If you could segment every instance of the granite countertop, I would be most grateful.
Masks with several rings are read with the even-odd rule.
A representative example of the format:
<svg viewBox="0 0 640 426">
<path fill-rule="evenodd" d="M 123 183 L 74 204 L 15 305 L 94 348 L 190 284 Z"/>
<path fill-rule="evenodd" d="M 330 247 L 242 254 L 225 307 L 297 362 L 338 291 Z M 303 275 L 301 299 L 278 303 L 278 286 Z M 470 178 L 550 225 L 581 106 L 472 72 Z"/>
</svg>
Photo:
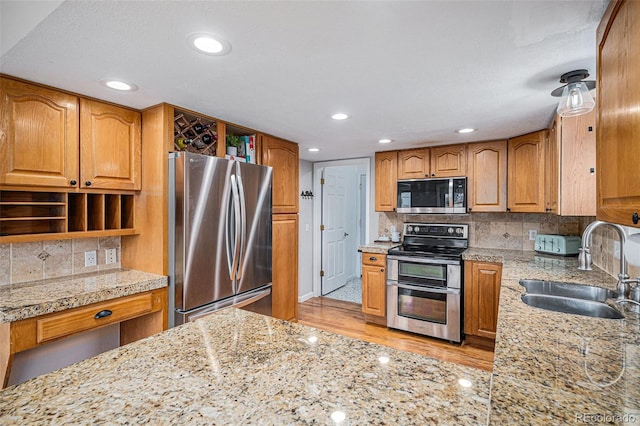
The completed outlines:
<svg viewBox="0 0 640 426">
<path fill-rule="evenodd" d="M 390 249 L 401 245 L 401 242 L 396 242 L 374 241 L 374 242 L 359 246 L 358 249 L 359 252 L 363 252 L 381 254 L 386 254 Z"/>
<path fill-rule="evenodd" d="M 489 404 L 490 373 L 390 348 L 233 308 L 229 308 L 154 336 L 113 350 L 57 371 L 36 378 L 0 392 L 0 424 L 94 424 L 98 423 L 119 424 L 147 423 L 158 424 L 336 424 L 332 418 L 342 413 L 345 417 L 343 424 L 486 424 Z M 460 386 L 459 379 L 469 380 L 470 387 Z"/>
<path fill-rule="evenodd" d="M 520 297 L 524 290 L 517 282 L 521 279 L 540 279 L 580 283 L 615 289 L 616 279 L 596 268 L 592 271 L 578 271 L 576 257 L 556 257 L 529 252 L 471 248 L 464 253 L 463 259 L 491 262 L 503 262 L 503 269 L 491 394 L 490 425 L 517 424 L 631 423 L 640 421 L 640 316 L 626 307 L 622 309 L 626 318 L 622 320 L 602 319 L 559 313 L 531 307 L 523 303 Z"/>
<path fill-rule="evenodd" d="M 120 269 L 113 269 L 104 271 L 80 275 L 55 278 L 0 286 L 0 322 L 11 322 L 103 301 L 165 287 L 168 285 L 167 277 L 134 270 Z"/>
</svg>

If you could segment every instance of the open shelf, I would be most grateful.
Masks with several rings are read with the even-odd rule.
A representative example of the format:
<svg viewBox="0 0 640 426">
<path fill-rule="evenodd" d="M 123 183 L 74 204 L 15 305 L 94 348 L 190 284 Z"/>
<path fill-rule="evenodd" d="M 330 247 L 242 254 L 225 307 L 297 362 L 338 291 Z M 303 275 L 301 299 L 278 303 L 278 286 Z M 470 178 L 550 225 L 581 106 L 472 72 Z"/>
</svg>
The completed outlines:
<svg viewBox="0 0 640 426">
<path fill-rule="evenodd" d="M 174 149 L 177 151 L 185 151 L 214 156 L 216 156 L 218 141 L 217 125 L 215 120 L 183 110 L 174 109 Z"/>
<path fill-rule="evenodd" d="M 2 189 L 0 193 L 0 243 L 72 238 L 94 236 L 127 235 L 135 234 L 134 223 L 134 195 L 124 194 L 80 193 L 15 191 Z"/>
</svg>

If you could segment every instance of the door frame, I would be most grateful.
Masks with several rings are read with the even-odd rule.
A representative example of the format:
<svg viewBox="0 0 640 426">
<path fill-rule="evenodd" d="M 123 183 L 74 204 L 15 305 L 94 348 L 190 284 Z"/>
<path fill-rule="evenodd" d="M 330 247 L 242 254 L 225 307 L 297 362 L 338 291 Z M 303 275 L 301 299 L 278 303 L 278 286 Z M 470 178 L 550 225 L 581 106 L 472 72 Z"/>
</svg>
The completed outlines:
<svg viewBox="0 0 640 426">
<path fill-rule="evenodd" d="M 322 213 L 322 201 L 321 197 L 322 191 L 320 180 L 323 169 L 328 167 L 343 166 L 363 166 L 366 177 L 366 202 L 365 227 L 367 235 L 370 233 L 370 216 L 369 214 L 371 206 L 371 157 L 364 157 L 362 158 L 317 162 L 313 164 L 313 191 L 317 196 L 313 198 L 313 221 L 314 225 L 313 238 L 313 270 L 312 289 L 313 297 L 318 297 L 321 293 L 321 279 L 320 275 L 322 250 L 321 241 L 322 240 L 320 228 Z"/>
</svg>

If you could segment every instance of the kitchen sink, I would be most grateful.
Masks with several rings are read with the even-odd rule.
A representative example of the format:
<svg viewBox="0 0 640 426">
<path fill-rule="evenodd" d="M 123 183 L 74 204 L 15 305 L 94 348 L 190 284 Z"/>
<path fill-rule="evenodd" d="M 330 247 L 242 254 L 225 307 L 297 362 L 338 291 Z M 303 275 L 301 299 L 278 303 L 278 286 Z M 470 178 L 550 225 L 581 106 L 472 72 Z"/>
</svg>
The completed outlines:
<svg viewBox="0 0 640 426">
<path fill-rule="evenodd" d="M 519 283 L 525 288 L 527 293 L 531 294 L 549 296 L 553 296 L 579 299 L 598 302 L 604 302 L 610 298 L 616 298 L 617 294 L 615 291 L 599 287 L 572 283 L 551 281 L 535 280 L 520 280 Z"/>
<path fill-rule="evenodd" d="M 521 297 L 524 303 L 530 306 L 558 312 L 601 318 L 616 319 L 621 319 L 625 317 L 616 309 L 605 303 L 577 298 L 524 293 Z"/>
</svg>

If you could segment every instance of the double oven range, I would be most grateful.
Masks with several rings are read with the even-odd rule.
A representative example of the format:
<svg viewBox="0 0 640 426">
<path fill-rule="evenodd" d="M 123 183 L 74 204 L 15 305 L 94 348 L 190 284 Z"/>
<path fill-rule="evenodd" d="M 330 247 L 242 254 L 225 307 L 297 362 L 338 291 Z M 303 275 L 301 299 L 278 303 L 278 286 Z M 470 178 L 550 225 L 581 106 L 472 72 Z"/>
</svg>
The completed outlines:
<svg viewBox="0 0 640 426">
<path fill-rule="evenodd" d="M 459 343 L 462 339 L 462 296 L 463 270 L 462 253 L 468 246 L 468 224 L 446 224 L 408 223 L 404 226 L 402 245 L 389 251 L 387 258 L 387 327 L 418 333 Z"/>
</svg>

